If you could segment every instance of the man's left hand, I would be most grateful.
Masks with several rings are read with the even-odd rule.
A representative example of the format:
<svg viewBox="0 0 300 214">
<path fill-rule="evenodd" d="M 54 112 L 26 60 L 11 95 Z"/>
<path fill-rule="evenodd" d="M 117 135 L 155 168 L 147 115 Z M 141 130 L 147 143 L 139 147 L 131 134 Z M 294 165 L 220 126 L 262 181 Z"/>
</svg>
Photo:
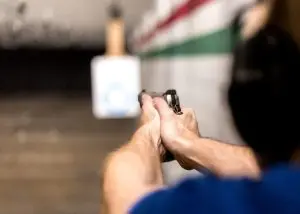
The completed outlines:
<svg viewBox="0 0 300 214">
<path fill-rule="evenodd" d="M 163 145 L 162 144 L 160 134 L 160 118 L 158 113 L 154 106 L 153 100 L 150 95 L 144 94 L 142 97 L 142 111 L 140 121 L 140 126 L 138 130 L 136 132 L 133 137 L 134 139 L 138 139 L 138 141 L 148 142 L 158 151 L 161 158 L 165 155 L 166 151 Z"/>
</svg>

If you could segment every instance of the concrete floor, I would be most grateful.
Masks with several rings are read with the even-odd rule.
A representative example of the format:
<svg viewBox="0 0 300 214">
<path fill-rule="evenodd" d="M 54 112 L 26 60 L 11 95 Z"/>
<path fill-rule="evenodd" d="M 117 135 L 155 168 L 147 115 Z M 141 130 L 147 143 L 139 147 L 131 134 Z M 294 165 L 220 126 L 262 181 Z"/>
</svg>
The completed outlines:
<svg viewBox="0 0 300 214">
<path fill-rule="evenodd" d="M 89 99 L 64 97 L 39 96 L 33 97 L 4 98 L 0 100 L 0 137 L 1 141 L 0 152 L 0 213 L 7 214 L 82 214 L 93 214 L 98 213 L 100 197 L 100 173 L 102 160 L 108 152 L 116 148 L 130 136 L 135 127 L 135 120 L 114 120 L 98 121 L 94 119 L 91 113 L 90 103 Z"/>
</svg>

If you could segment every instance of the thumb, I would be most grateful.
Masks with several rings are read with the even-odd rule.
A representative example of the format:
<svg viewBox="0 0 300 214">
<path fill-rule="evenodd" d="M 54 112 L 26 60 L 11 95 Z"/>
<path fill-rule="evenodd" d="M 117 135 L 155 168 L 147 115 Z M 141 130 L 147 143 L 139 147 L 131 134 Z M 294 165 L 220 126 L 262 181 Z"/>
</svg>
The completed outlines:
<svg viewBox="0 0 300 214">
<path fill-rule="evenodd" d="M 150 112 L 154 110 L 153 101 L 151 97 L 152 96 L 146 95 L 148 94 L 143 94 L 142 97 L 142 104 L 143 102 L 142 109 L 145 112 L 151 111 Z"/>
<path fill-rule="evenodd" d="M 173 118 L 174 114 L 174 113 L 171 108 L 170 108 L 165 100 L 161 98 L 157 97 L 158 98 L 154 98 L 154 101 L 155 107 L 158 112 L 160 116 L 161 120 L 169 120 Z"/>
</svg>

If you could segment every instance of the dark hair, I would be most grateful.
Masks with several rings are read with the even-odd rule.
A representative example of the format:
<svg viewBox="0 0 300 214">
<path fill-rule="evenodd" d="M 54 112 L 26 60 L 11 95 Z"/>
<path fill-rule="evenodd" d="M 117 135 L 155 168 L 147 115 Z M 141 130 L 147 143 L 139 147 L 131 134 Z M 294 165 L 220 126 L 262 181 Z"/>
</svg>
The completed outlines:
<svg viewBox="0 0 300 214">
<path fill-rule="evenodd" d="M 273 164 L 279 162 L 284 162 L 289 160 L 300 143 L 298 132 L 298 123 L 300 120 L 300 103 L 298 99 L 298 89 L 300 89 L 300 55 L 297 45 L 287 33 L 281 29 L 275 26 L 267 25 L 249 40 L 239 43 L 234 52 L 234 60 L 232 72 L 232 81 L 228 93 L 228 99 L 235 124 L 241 136 L 256 153 L 264 160 L 262 164 Z"/>
</svg>

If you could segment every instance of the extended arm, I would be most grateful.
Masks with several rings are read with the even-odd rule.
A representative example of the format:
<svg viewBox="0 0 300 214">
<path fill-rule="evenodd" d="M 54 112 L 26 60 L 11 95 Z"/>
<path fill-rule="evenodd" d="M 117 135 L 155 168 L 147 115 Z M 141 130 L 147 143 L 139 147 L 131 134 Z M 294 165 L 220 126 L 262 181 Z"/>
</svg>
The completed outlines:
<svg viewBox="0 0 300 214">
<path fill-rule="evenodd" d="M 160 125 L 159 116 L 153 106 L 151 97 L 143 96 L 144 102 L 142 117 L 141 119 L 142 125 L 133 136 L 130 142 L 117 151 L 112 153 L 107 159 L 104 168 L 103 194 L 105 213 L 118 214 L 122 214 L 127 213 L 132 206 L 142 197 L 147 194 L 163 187 L 162 170 L 161 170 L 159 146 L 161 142 L 160 137 Z"/>
<path fill-rule="evenodd" d="M 183 109 L 184 113 L 182 116 L 178 116 L 173 113 L 162 99 L 156 97 L 155 101 L 156 105 L 155 106 L 159 113 L 161 121 L 161 137 L 166 147 L 173 153 L 180 164 L 187 169 L 198 169 L 205 168 L 220 176 L 246 176 L 257 177 L 260 173 L 260 169 L 257 163 L 256 158 L 252 150 L 248 147 L 232 145 L 201 137 L 198 130 L 198 125 L 194 111 L 190 109 Z"/>
<path fill-rule="evenodd" d="M 255 156 L 253 152 L 249 147 L 236 145 L 228 144 L 205 138 L 200 138 L 195 135 L 188 138 L 183 138 L 179 141 L 192 141 L 192 143 L 182 143 L 185 145 L 189 145 L 188 149 L 185 151 L 185 155 L 188 159 L 193 165 L 195 169 L 204 168 L 208 169 L 214 173 L 221 176 L 239 176 L 258 177 L 260 174 L 260 169 Z"/>
<path fill-rule="evenodd" d="M 103 191 L 104 201 L 107 213 L 120 214 L 126 213 L 129 208 L 141 197 L 146 194 L 162 187 L 163 185 L 162 173 L 160 163 L 159 155 L 156 150 L 152 145 L 142 139 L 136 138 L 119 150 L 113 153 L 109 156 L 105 165 L 104 176 Z"/>
</svg>

